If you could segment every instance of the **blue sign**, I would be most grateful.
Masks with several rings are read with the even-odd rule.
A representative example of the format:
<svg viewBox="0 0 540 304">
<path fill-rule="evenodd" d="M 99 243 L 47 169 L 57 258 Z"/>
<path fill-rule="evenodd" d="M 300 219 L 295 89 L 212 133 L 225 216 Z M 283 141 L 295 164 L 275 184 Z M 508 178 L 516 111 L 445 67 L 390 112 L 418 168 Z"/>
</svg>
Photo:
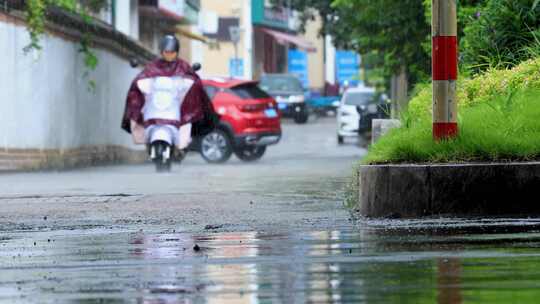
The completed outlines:
<svg viewBox="0 0 540 304">
<path fill-rule="evenodd" d="M 340 85 L 343 85 L 346 80 L 349 84 L 355 86 L 359 84 L 360 62 L 360 56 L 356 52 L 348 51 L 336 51 L 336 72 L 337 80 Z"/>
<path fill-rule="evenodd" d="M 301 81 L 304 88 L 309 88 L 308 67 L 308 62 L 307 53 L 302 51 L 294 50 L 289 50 L 288 55 L 288 72 L 297 76 Z"/>
<path fill-rule="evenodd" d="M 243 59 L 236 59 L 232 58 L 234 59 L 230 59 L 229 64 L 229 75 L 234 78 L 240 78 L 244 76 L 244 68 Z"/>
</svg>

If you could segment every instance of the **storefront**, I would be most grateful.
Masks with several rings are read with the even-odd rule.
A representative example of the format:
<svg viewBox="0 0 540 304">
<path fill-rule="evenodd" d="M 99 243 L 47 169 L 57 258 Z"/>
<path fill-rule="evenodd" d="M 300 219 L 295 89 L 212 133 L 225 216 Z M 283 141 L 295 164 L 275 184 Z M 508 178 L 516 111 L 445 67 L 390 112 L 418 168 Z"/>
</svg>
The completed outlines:
<svg viewBox="0 0 540 304">
<path fill-rule="evenodd" d="M 283 7 L 273 7 L 269 0 L 252 0 L 252 16 L 254 31 L 254 78 L 256 79 L 265 73 L 287 73 L 289 64 L 288 55 L 290 49 L 295 49 L 299 51 L 311 52 L 315 50 L 312 44 L 300 37 L 296 35 L 296 28 L 294 20 L 289 12 L 289 10 Z"/>
<path fill-rule="evenodd" d="M 139 0 L 140 28 L 140 39 L 143 44 L 150 49 L 157 52 L 159 41 L 164 34 L 176 34 L 181 43 L 181 57 L 189 61 L 191 58 L 192 49 L 191 44 L 192 40 L 199 40 L 203 41 L 206 39 L 192 30 L 192 26 L 198 23 L 200 4 L 200 0 Z"/>
</svg>

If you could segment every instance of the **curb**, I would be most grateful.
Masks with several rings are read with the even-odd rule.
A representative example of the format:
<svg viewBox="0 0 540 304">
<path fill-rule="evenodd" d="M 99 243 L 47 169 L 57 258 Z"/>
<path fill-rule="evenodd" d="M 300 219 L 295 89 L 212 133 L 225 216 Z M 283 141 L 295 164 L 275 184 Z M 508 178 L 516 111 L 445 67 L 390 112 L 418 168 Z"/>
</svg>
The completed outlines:
<svg viewBox="0 0 540 304">
<path fill-rule="evenodd" d="M 356 208 L 362 216 L 375 217 L 400 217 L 409 218 L 414 217 L 446 215 L 455 216 L 494 215 L 540 215 L 540 162 L 524 163 L 456 164 L 418 165 L 367 165 L 359 167 L 359 194 Z"/>
</svg>

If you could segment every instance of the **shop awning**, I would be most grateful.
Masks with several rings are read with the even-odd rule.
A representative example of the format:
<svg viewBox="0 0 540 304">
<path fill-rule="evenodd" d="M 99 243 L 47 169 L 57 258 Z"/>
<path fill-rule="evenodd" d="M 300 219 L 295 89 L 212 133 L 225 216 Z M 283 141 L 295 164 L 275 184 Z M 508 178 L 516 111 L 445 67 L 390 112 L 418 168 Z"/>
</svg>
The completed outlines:
<svg viewBox="0 0 540 304">
<path fill-rule="evenodd" d="M 312 43 L 301 37 L 281 32 L 264 28 L 261 30 L 270 35 L 280 44 L 286 45 L 287 44 L 295 44 L 298 48 L 308 52 L 316 52 L 316 47 L 314 47 Z"/>
<path fill-rule="evenodd" d="M 144 5 L 139 6 L 139 15 L 144 18 L 148 18 L 176 23 L 180 23 L 185 22 L 187 23 L 185 19 L 165 9 L 159 8 L 156 6 Z"/>
<path fill-rule="evenodd" d="M 175 31 L 176 29 L 177 34 L 181 35 L 190 39 L 196 40 L 200 41 L 204 43 L 208 43 L 208 39 L 205 37 L 201 35 L 194 33 L 193 33 L 186 29 L 184 29 L 180 27 L 176 27 Z"/>
</svg>

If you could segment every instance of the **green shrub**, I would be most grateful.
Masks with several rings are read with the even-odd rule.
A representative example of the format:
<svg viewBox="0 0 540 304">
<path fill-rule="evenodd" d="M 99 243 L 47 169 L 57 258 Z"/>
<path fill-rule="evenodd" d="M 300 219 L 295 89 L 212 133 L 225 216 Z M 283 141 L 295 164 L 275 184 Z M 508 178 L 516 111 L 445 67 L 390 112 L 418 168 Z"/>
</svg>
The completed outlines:
<svg viewBox="0 0 540 304">
<path fill-rule="evenodd" d="M 470 67 L 475 72 L 481 72 L 491 68 L 506 68 L 514 66 L 536 55 L 540 55 L 530 51 L 531 46 L 537 44 L 540 31 L 540 7 L 537 0 L 488 0 L 484 8 L 479 11 L 477 19 L 468 23 L 464 30 L 464 37 L 461 46 L 464 63 Z"/>
<path fill-rule="evenodd" d="M 458 84 L 457 95 L 459 108 L 460 110 L 474 105 L 487 102 L 498 96 L 503 95 L 510 91 L 531 88 L 540 88 L 540 58 L 525 61 L 512 69 L 507 69 L 501 70 L 491 69 L 484 74 L 471 79 L 459 79 Z M 426 115 L 431 116 L 432 106 L 432 89 L 431 84 L 420 84 L 417 88 L 409 104 L 409 115 L 416 119 L 421 119 L 426 118 Z"/>
<path fill-rule="evenodd" d="M 540 159 L 540 104 L 540 88 L 530 88 L 517 90 L 509 89 L 505 94 L 494 96 L 491 100 L 464 107 L 460 114 L 460 136 L 454 140 L 437 143 L 433 141 L 431 120 L 424 114 L 423 118 L 415 120 L 408 126 L 393 130 L 371 147 L 364 163 L 422 163 L 463 162 L 476 161 L 480 162 L 503 161 L 524 161 Z"/>
<path fill-rule="evenodd" d="M 458 95 L 460 135 L 457 140 L 450 142 L 435 143 L 432 138 L 432 84 L 421 84 L 417 86 L 409 105 L 408 111 L 401 116 L 403 127 L 391 132 L 370 148 L 369 155 L 365 158 L 364 163 L 413 162 L 487 161 L 504 160 L 524 160 L 537 159 L 540 154 L 540 57 L 522 63 L 512 69 L 497 70 L 491 69 L 484 74 L 471 79 L 460 79 L 458 82 L 457 97 Z"/>
</svg>

